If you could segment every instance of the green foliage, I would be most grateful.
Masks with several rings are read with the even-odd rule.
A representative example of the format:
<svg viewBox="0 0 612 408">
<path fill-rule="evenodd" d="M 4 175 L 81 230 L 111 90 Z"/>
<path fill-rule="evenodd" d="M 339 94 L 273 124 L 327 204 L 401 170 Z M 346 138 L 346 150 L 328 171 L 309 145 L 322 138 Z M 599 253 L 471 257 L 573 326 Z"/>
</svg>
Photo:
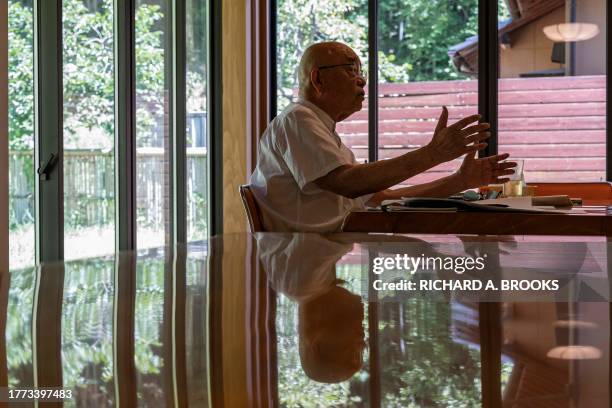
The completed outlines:
<svg viewBox="0 0 612 408">
<path fill-rule="evenodd" d="M 463 76 L 455 70 L 447 53 L 449 47 L 463 41 L 467 38 L 477 34 L 478 0 L 389 0 L 380 3 L 380 12 L 379 25 L 380 29 L 379 46 L 381 51 L 389 57 L 393 56 L 398 64 L 409 63 L 413 66 L 408 72 L 412 81 L 424 81 L 457 79 Z"/>
<path fill-rule="evenodd" d="M 113 0 L 99 0 L 94 11 L 86 7 L 82 1 L 63 2 L 63 69 L 64 133 L 66 148 L 112 148 L 114 136 L 114 105 Z M 9 137 L 11 149 L 33 149 L 34 114 L 33 105 L 33 20 L 32 9 L 21 2 L 11 1 L 9 11 Z M 144 139 L 154 131 L 154 114 L 163 115 L 164 93 L 164 48 L 162 42 L 162 32 L 156 26 L 163 16 L 159 6 L 142 4 L 138 6 L 136 18 L 137 83 L 139 104 L 137 127 Z"/>
<path fill-rule="evenodd" d="M 278 106 L 280 110 L 291 101 L 294 90 L 297 86 L 296 70 L 300 58 L 306 47 L 315 42 L 335 40 L 349 44 L 361 56 L 365 67 L 367 52 L 367 0 L 332 0 L 323 2 L 311 0 L 279 0 L 277 8 L 278 17 L 277 38 L 278 47 L 277 51 L 278 97 Z"/>
<path fill-rule="evenodd" d="M 480 407 L 481 396 L 480 373 L 480 351 L 459 341 L 452 329 L 453 320 L 451 304 L 421 299 L 411 299 L 400 303 L 396 301 L 380 303 L 378 307 L 379 318 L 378 353 L 381 381 L 382 407 Z M 298 305 L 284 296 L 278 296 L 276 324 L 278 355 L 279 391 L 280 405 L 288 407 L 348 406 L 368 404 L 369 365 L 367 353 L 361 370 L 349 380 L 338 384 L 324 384 L 313 381 L 307 377 L 302 369 L 299 356 L 298 323 Z M 360 268 L 347 265 L 338 269 L 336 276 L 346 282 L 346 287 L 355 293 L 360 293 Z M 504 373 L 508 376 L 512 365 L 505 364 Z M 367 313 L 364 317 L 364 328 L 368 322 Z"/>
<path fill-rule="evenodd" d="M 381 82 L 395 82 L 448 80 L 466 78 L 463 74 L 456 71 L 447 53 L 450 46 L 460 43 L 469 37 L 477 34 L 478 0 L 389 0 L 379 3 L 379 76 Z M 307 0 L 279 0 L 278 5 L 278 92 L 278 105 L 280 110 L 289 103 L 297 86 L 296 68 L 300 57 L 307 46 L 315 42 L 335 40 L 347 43 L 361 56 L 363 63 L 367 65 L 368 0 L 334 0 L 326 2 Z"/>
<path fill-rule="evenodd" d="M 412 299 L 400 304 L 391 302 L 382 304 L 380 327 L 381 366 L 385 380 L 383 384 L 383 405 L 391 407 L 480 407 L 480 360 L 479 351 L 460 343 L 455 339 L 451 329 L 452 316 L 450 304 L 422 299 Z"/>
<path fill-rule="evenodd" d="M 9 71 L 9 149 L 16 150 L 33 149 L 34 106 L 33 101 L 33 27 L 32 10 L 18 2 L 9 2 L 9 57 L 8 61 Z"/>
<path fill-rule="evenodd" d="M 32 359 L 32 333 L 31 329 L 34 294 L 35 269 L 33 268 L 10 272 L 10 286 L 8 298 L 5 338 L 7 343 L 7 354 L 8 386 L 13 387 L 31 385 L 33 376 Z"/>
<path fill-rule="evenodd" d="M 105 406 L 112 406 L 114 395 L 113 357 L 114 281 L 115 261 L 111 258 L 96 258 L 66 263 L 63 288 L 61 337 L 62 347 L 62 371 L 64 386 L 84 394 L 96 394 L 104 397 Z M 165 263 L 163 258 L 140 258 L 137 263 L 135 313 L 135 363 L 139 377 L 154 380 L 158 377 L 163 366 L 161 334 L 163 320 Z M 32 332 L 32 319 L 36 270 L 30 269 L 11 271 L 7 316 L 6 339 L 9 352 L 7 355 L 9 386 L 32 386 L 33 377 Z"/>
<path fill-rule="evenodd" d="M 277 310 L 277 336 L 278 376 L 278 391 L 280 406 L 287 407 L 323 407 L 357 405 L 362 401 L 358 395 L 352 395 L 349 382 L 334 384 L 327 384 L 314 381 L 307 377 L 301 366 L 299 354 L 299 345 L 297 329 L 297 320 L 298 312 L 296 303 L 283 296 L 279 296 Z"/>
</svg>

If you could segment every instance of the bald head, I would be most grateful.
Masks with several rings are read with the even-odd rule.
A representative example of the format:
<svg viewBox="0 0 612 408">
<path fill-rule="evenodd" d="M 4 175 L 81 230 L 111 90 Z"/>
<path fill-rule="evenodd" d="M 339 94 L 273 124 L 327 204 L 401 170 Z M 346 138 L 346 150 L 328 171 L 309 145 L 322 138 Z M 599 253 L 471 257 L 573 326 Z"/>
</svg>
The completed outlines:
<svg viewBox="0 0 612 408">
<path fill-rule="evenodd" d="M 338 64 L 359 62 L 359 59 L 355 52 L 348 46 L 339 42 L 322 42 L 311 45 L 306 49 L 301 58 L 298 70 L 299 90 L 302 97 L 309 91 L 311 84 L 311 73 L 313 68 L 318 67 Z"/>
</svg>

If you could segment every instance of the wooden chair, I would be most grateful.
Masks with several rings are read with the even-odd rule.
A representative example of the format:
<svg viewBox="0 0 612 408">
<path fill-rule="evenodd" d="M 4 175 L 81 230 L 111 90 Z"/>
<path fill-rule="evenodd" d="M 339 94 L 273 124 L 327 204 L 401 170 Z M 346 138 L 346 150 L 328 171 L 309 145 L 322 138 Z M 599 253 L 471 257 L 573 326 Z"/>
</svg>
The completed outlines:
<svg viewBox="0 0 612 408">
<path fill-rule="evenodd" d="M 250 230 L 252 232 L 264 232 L 265 230 L 263 224 L 261 212 L 250 186 L 248 185 L 241 185 L 239 188 L 240 195 L 245 209 L 249 224 Z"/>
<path fill-rule="evenodd" d="M 578 182 L 540 183 L 534 182 L 527 185 L 532 185 L 537 187 L 535 192 L 536 196 L 557 195 L 568 195 L 572 198 L 582 198 L 585 205 L 606 205 L 612 203 L 612 183 L 608 182 L 588 182 L 582 183 Z"/>
</svg>

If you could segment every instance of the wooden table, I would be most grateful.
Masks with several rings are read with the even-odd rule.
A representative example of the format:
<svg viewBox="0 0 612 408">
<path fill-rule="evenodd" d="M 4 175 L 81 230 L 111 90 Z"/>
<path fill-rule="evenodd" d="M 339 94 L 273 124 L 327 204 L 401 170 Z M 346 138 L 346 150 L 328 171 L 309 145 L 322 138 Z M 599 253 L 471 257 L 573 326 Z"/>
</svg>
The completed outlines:
<svg viewBox="0 0 612 408">
<path fill-rule="evenodd" d="M 612 236 L 612 213 L 605 211 L 605 207 L 601 207 L 598 211 L 587 214 L 545 214 L 474 212 L 439 212 L 432 211 L 404 212 L 362 211 L 351 212 L 346 218 L 342 227 L 342 231 L 347 232 L 410 233 L 441 234 L 486 234 L 509 235 L 589 235 Z"/>
</svg>

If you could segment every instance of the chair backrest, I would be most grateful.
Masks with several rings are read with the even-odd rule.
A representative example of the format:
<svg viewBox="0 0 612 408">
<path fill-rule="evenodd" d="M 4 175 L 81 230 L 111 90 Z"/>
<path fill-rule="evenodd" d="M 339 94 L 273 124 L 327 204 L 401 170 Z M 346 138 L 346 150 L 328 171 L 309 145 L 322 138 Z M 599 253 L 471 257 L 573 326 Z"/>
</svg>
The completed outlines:
<svg viewBox="0 0 612 408">
<path fill-rule="evenodd" d="M 586 183 L 574 182 L 546 183 L 539 183 L 536 182 L 527 184 L 537 186 L 535 193 L 537 196 L 552 195 L 568 195 L 573 198 L 582 198 L 583 202 L 595 204 L 606 204 L 612 202 L 612 183 L 606 182 L 584 182 Z"/>
<path fill-rule="evenodd" d="M 262 220 L 261 212 L 250 186 L 248 185 L 241 185 L 239 188 L 240 195 L 245 209 L 249 224 L 251 232 L 261 232 L 265 231 Z"/>
</svg>

